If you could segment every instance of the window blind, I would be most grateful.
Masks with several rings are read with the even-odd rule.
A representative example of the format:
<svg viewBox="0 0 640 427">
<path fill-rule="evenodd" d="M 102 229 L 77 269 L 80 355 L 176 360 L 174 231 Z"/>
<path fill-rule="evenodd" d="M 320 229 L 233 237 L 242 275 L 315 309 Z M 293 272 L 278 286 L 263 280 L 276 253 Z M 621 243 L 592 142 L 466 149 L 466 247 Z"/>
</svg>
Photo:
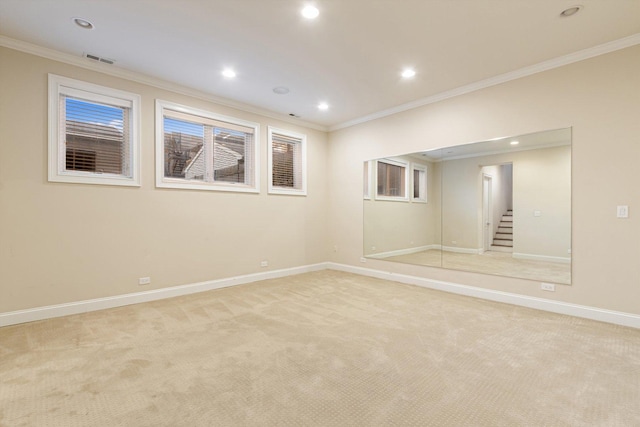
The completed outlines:
<svg viewBox="0 0 640 427">
<path fill-rule="evenodd" d="M 163 130 L 164 134 L 164 153 L 165 177 L 207 182 L 237 183 L 254 187 L 253 158 L 255 140 L 253 128 L 186 113 L 165 109 L 164 114 Z"/>
<path fill-rule="evenodd" d="M 302 139 L 280 134 L 273 133 L 271 142 L 272 146 L 272 186 L 277 187 L 291 188 L 298 190 L 302 189 Z"/>
<path fill-rule="evenodd" d="M 391 164 L 380 161 L 378 161 L 378 166 L 377 193 L 379 196 L 398 197 L 405 197 L 405 167 Z"/>
<path fill-rule="evenodd" d="M 60 148 L 63 152 L 59 159 L 65 171 L 74 171 L 131 176 L 131 143 L 130 120 L 130 107 L 106 104 L 65 95 L 61 95 L 60 129 L 65 142 Z"/>
</svg>

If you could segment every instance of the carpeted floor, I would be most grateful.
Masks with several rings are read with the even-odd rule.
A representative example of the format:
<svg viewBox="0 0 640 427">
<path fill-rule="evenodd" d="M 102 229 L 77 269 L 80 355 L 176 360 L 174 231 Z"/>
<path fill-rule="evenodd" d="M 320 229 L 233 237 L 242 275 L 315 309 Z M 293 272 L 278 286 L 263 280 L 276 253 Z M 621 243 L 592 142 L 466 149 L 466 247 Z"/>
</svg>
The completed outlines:
<svg viewBox="0 0 640 427">
<path fill-rule="evenodd" d="M 0 426 L 562 426 L 640 426 L 640 330 L 558 315 L 439 292 L 336 271 L 321 271 L 155 302 L 32 323 L 0 328 Z"/>
<path fill-rule="evenodd" d="M 383 258 L 387 261 L 392 261 L 410 264 L 441 267 L 458 270 L 480 272 L 480 273 L 512 277 L 563 284 L 571 284 L 571 264 L 545 261 L 513 258 L 512 253 L 488 251 L 482 254 L 469 254 L 432 249 L 409 254 L 392 256 Z"/>
</svg>

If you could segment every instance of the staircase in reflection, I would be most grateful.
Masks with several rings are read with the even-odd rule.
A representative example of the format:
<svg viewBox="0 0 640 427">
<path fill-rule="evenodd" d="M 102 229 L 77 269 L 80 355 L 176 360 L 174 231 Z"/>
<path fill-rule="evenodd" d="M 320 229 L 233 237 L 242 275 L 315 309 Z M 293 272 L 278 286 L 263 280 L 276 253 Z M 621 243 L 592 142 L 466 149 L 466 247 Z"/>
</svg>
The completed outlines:
<svg viewBox="0 0 640 427">
<path fill-rule="evenodd" d="M 502 217 L 491 246 L 491 251 L 508 252 L 513 252 L 513 214 L 512 210 L 508 210 Z"/>
</svg>

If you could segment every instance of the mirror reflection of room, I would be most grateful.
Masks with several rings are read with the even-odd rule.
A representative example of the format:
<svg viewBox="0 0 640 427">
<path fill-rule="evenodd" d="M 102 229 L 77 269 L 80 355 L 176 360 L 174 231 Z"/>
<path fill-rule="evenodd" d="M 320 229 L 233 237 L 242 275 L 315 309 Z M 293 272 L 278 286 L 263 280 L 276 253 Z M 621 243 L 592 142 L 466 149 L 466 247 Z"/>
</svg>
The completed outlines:
<svg viewBox="0 0 640 427">
<path fill-rule="evenodd" d="M 364 216 L 364 256 L 390 261 L 536 280 L 562 284 L 571 284 L 571 130 L 567 128 L 410 154 L 366 162 L 365 182 L 372 191 L 365 195 Z"/>
</svg>

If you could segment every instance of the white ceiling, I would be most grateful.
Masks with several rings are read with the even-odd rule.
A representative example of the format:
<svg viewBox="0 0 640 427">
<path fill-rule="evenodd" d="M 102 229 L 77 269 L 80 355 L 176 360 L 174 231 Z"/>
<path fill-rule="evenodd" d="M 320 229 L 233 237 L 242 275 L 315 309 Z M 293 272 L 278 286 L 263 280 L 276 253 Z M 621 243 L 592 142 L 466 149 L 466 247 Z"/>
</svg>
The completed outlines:
<svg viewBox="0 0 640 427">
<path fill-rule="evenodd" d="M 293 0 L 0 0 L 0 35 L 79 56 L 85 52 L 116 60 L 113 66 L 174 82 L 213 96 L 282 114 L 297 113 L 301 120 L 330 128 L 379 112 L 391 109 L 499 75 L 640 33 L 640 0 L 579 0 L 584 7 L 578 14 L 568 18 L 559 17 L 562 10 L 575 4 L 573 0 L 314 0 L 321 14 L 314 22 L 303 19 L 299 12 L 306 2 Z M 95 24 L 94 30 L 84 30 L 72 23 L 72 17 L 81 17 Z M 399 77 L 402 67 L 413 66 L 418 73 L 412 80 L 404 81 Z M 234 80 L 221 77 L 223 67 L 233 67 L 238 73 Z M 291 92 L 286 95 L 276 95 L 271 90 L 276 86 L 287 86 Z M 331 106 L 328 111 L 318 111 L 317 104 L 323 100 Z"/>
<path fill-rule="evenodd" d="M 426 158 L 432 161 L 451 160 L 522 151 L 571 145 L 571 128 L 561 128 L 522 135 L 495 139 L 487 141 L 482 141 L 466 144 L 436 149 L 412 154 L 418 158 Z M 517 141 L 516 145 L 511 143 Z"/>
</svg>

